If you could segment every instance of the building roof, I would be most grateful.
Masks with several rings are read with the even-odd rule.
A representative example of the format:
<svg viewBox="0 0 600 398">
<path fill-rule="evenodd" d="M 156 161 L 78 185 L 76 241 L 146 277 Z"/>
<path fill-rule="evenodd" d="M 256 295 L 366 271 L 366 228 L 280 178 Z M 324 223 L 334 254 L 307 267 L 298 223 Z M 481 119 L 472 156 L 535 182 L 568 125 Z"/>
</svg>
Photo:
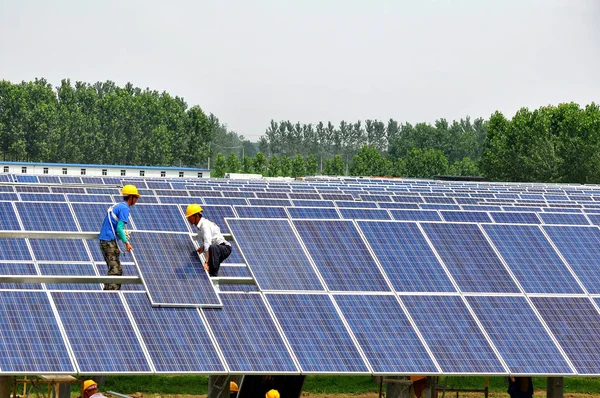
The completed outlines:
<svg viewBox="0 0 600 398">
<path fill-rule="evenodd" d="M 140 169 L 157 170 L 167 170 L 190 171 L 208 171 L 208 169 L 198 168 L 179 167 L 171 166 L 150 166 L 116 165 L 88 164 L 51 163 L 22 162 L 0 161 L 0 164 L 5 165 L 33 166 L 42 167 L 75 167 L 98 168 Z"/>
</svg>

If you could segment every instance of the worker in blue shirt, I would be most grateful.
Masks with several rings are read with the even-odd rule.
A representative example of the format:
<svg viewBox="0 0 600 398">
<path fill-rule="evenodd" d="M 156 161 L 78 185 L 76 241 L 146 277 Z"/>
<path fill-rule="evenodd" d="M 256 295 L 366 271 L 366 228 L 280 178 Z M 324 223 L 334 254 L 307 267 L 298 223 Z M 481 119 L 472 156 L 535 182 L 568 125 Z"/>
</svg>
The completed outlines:
<svg viewBox="0 0 600 398">
<path fill-rule="evenodd" d="M 130 206 L 134 206 L 140 196 L 137 189 L 134 185 L 125 185 L 122 189 L 121 193 L 123 197 L 123 201 L 108 208 L 107 213 L 104 219 L 99 236 L 101 250 L 108 267 L 108 275 L 122 275 L 122 266 L 120 260 L 120 249 L 116 239 L 120 239 L 125 245 L 127 251 L 132 252 L 133 248 L 128 240 L 128 235 L 124 228 L 125 224 L 129 221 Z M 121 284 L 104 284 L 104 290 L 120 290 Z"/>
</svg>

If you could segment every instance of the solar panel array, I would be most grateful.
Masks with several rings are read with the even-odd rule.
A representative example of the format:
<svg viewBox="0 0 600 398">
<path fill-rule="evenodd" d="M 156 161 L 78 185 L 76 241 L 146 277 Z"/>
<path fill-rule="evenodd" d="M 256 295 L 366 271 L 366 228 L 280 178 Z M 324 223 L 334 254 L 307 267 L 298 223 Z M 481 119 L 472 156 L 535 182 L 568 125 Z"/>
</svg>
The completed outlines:
<svg viewBox="0 0 600 398">
<path fill-rule="evenodd" d="M 9 343 L 0 346 L 0 374 L 80 373 L 97 374 L 125 373 L 296 374 L 479 374 L 600 375 L 600 272 L 600 187 L 590 186 L 366 179 L 277 181 L 131 179 L 6 175 L 0 177 L 0 275 L 103 275 L 107 269 L 97 243 L 92 240 L 9 236 L 8 232 L 97 232 L 109 206 L 120 199 L 117 184 L 136 183 L 143 196 L 131 212 L 133 255 L 122 254 L 125 275 L 139 275 L 144 285 L 124 285 L 121 292 L 103 292 L 101 283 L 0 283 L 0 339 Z M 220 278 L 252 278 L 253 284 L 221 284 L 215 290 L 199 259 L 191 235 L 196 232 L 184 218 L 185 205 L 199 202 L 206 216 L 234 237 L 232 256 L 221 266 Z"/>
</svg>

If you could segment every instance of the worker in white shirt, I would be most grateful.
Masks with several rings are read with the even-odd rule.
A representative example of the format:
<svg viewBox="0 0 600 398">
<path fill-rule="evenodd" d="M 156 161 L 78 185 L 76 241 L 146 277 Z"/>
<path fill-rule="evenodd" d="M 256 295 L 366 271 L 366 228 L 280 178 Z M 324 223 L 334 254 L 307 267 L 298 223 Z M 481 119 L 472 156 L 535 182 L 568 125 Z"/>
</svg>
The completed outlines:
<svg viewBox="0 0 600 398">
<path fill-rule="evenodd" d="M 186 216 L 189 222 L 197 227 L 198 233 L 195 238 L 203 243 L 197 251 L 200 254 L 205 253 L 205 258 L 204 269 L 208 271 L 210 276 L 217 277 L 221 262 L 229 257 L 232 249 L 230 243 L 225 240 L 219 228 L 214 222 L 202 217 L 202 207 L 197 204 L 190 204 L 186 210 Z"/>
</svg>

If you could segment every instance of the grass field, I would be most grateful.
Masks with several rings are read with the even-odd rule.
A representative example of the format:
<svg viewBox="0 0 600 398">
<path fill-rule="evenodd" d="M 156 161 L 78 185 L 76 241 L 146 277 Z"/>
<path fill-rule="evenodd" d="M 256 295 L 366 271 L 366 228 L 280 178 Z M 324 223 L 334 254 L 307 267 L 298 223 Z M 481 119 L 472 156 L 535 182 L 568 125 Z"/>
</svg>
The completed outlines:
<svg viewBox="0 0 600 398">
<path fill-rule="evenodd" d="M 132 394 L 137 392 L 145 394 L 160 394 L 171 395 L 175 394 L 194 395 L 202 395 L 207 393 L 208 377 L 204 376 L 112 376 L 108 377 L 105 385 L 101 386 L 101 391 L 114 391 L 127 394 Z M 379 387 L 369 376 L 308 376 L 302 391 L 314 394 L 357 394 L 377 392 Z M 600 379 L 592 378 L 570 377 L 564 379 L 564 393 L 595 394 L 600 394 Z M 473 389 L 484 387 L 484 377 L 447 377 L 447 387 Z M 501 393 L 506 391 L 506 386 L 503 377 L 489 377 L 489 391 Z M 534 385 L 537 390 L 546 390 L 546 377 L 534 377 Z M 439 381 L 444 384 L 444 377 Z"/>
</svg>

